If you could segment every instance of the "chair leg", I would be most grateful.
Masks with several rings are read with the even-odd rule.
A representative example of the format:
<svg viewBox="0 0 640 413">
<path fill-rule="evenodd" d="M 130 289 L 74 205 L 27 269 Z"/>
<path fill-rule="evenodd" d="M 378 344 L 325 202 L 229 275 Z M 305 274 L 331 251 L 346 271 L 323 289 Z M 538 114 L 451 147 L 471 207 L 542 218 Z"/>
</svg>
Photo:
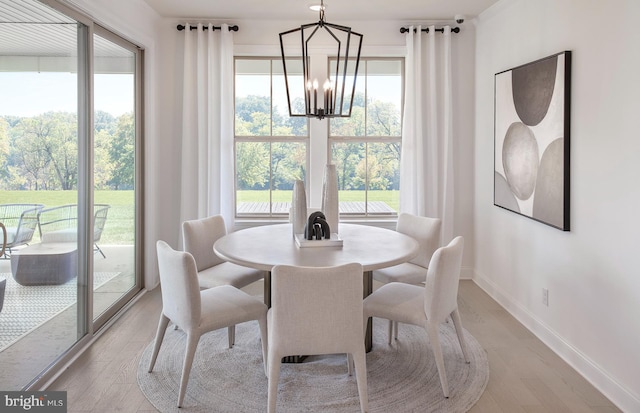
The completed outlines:
<svg viewBox="0 0 640 413">
<path fill-rule="evenodd" d="M 155 364 L 164 336 L 170 320 L 162 312 L 161 314 L 156 335 L 153 351 L 148 370 L 149 373 L 151 373 Z"/>
<path fill-rule="evenodd" d="M 468 353 L 464 336 L 463 328 L 461 318 L 457 307 L 451 314 L 451 315 L 456 332 L 461 348 L 464 357 L 465 363 L 470 363 L 470 359 Z"/>
<path fill-rule="evenodd" d="M 103 257 L 103 258 L 107 258 L 106 257 L 104 253 L 98 245 L 94 243 L 95 251 L 99 252 Z"/>
<path fill-rule="evenodd" d="M 393 338 L 398 339 L 398 329 L 399 321 L 389 320 L 388 333 L 388 342 L 390 346 L 393 342 Z"/>
<path fill-rule="evenodd" d="M 266 377 L 268 377 L 268 366 L 267 362 L 268 352 L 268 333 L 267 318 L 266 313 L 258 319 L 261 335 L 262 352 L 263 360 L 263 365 Z"/>
<path fill-rule="evenodd" d="M 189 332 L 187 336 L 187 343 L 183 365 L 183 367 L 180 385 L 177 406 L 178 408 L 182 407 L 183 400 L 185 395 L 192 364 L 200 337 L 200 333 Z"/>
<path fill-rule="evenodd" d="M 355 363 L 356 376 L 359 396 L 361 409 L 361 412 L 364 413 L 368 412 L 368 397 L 367 382 L 366 359 L 364 347 L 359 351 L 351 354 Z"/>
<path fill-rule="evenodd" d="M 228 327 L 228 339 L 229 349 L 230 349 L 234 346 L 235 342 L 235 325 L 233 325 Z"/>
<path fill-rule="evenodd" d="M 352 354 L 351 353 L 347 353 L 348 374 L 350 376 L 354 375 L 353 374 L 353 363 L 354 363 Z"/>
<path fill-rule="evenodd" d="M 281 357 L 280 355 L 269 352 L 269 363 L 268 394 L 268 413 L 275 413 L 276 409 L 278 383 L 281 365 Z"/>
<path fill-rule="evenodd" d="M 433 351 L 444 396 L 447 398 L 449 397 L 448 385 L 444 363 L 438 328 L 438 323 L 433 323 L 427 322 L 426 328 Z"/>
</svg>

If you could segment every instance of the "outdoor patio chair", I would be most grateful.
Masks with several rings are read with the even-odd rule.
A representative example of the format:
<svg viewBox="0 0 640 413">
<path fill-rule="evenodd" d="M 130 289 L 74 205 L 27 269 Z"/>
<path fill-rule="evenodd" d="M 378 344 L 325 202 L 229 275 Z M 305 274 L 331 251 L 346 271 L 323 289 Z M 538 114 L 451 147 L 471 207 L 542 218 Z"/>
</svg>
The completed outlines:
<svg viewBox="0 0 640 413">
<path fill-rule="evenodd" d="M 42 209 L 38 215 L 38 223 L 41 239 L 43 243 L 63 242 L 77 242 L 77 218 L 78 220 L 77 204 L 70 204 Z M 105 259 L 106 257 L 104 253 L 97 244 L 99 242 L 106 223 L 107 215 L 110 205 L 106 204 L 94 204 L 94 251 L 100 253 Z"/>
<path fill-rule="evenodd" d="M 32 239 L 38 224 L 38 212 L 44 208 L 44 204 L 27 204 L 13 203 L 11 204 L 0 204 L 0 220 L 6 228 L 7 240 L 4 252 L 1 257 L 9 258 L 13 248 L 28 244 Z"/>
</svg>

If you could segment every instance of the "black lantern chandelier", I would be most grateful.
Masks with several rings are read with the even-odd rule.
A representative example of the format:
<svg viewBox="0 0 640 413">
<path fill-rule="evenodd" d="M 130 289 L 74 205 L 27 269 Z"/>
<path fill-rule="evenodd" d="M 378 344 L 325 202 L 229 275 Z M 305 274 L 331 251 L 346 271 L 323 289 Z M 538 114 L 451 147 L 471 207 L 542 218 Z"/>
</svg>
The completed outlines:
<svg viewBox="0 0 640 413">
<path fill-rule="evenodd" d="M 349 27 L 329 23 L 325 21 L 323 0 L 321 0 L 318 23 L 303 24 L 305 25 L 279 34 L 289 113 L 291 117 L 309 117 L 318 119 L 340 117 L 350 117 L 355 93 L 356 81 L 359 64 L 363 35 L 352 31 Z M 329 60 L 328 77 L 319 81 L 312 69 L 309 49 L 318 46 L 320 50 L 330 47 L 327 53 Z M 288 42 L 284 40 L 287 36 L 295 40 Z M 322 90 L 318 89 L 322 81 Z"/>
</svg>

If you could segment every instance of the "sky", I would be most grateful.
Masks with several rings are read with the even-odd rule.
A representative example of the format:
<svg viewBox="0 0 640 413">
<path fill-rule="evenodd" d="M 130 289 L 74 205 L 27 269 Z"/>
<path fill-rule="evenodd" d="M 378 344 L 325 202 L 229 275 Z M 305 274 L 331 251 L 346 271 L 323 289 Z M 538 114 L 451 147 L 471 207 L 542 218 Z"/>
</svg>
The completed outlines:
<svg viewBox="0 0 640 413">
<path fill-rule="evenodd" d="M 28 117 L 51 111 L 77 112 L 77 77 L 75 73 L 61 72 L 0 72 L 0 117 L 5 115 Z M 95 101 L 95 109 L 105 111 L 117 117 L 124 113 L 133 111 L 134 105 L 133 74 L 97 74 L 94 79 Z"/>
</svg>

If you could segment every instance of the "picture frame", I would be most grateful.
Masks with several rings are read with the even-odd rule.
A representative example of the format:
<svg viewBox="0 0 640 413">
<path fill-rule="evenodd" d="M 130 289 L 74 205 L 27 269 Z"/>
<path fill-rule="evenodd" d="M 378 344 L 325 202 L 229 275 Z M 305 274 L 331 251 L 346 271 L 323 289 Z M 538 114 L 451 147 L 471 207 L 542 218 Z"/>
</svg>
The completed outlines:
<svg viewBox="0 0 640 413">
<path fill-rule="evenodd" d="M 570 231 L 570 113 L 571 81 L 571 51 L 565 51 L 494 74 L 494 205 L 559 229 Z"/>
</svg>

